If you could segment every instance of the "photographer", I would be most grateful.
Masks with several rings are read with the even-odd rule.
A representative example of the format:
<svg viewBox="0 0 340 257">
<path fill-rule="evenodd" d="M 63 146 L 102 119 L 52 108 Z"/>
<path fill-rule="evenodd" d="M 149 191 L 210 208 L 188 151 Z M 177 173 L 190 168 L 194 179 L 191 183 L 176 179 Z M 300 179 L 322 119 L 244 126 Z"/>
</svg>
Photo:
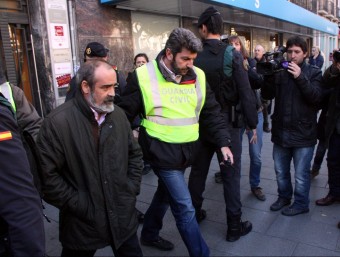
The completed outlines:
<svg viewBox="0 0 340 257">
<path fill-rule="evenodd" d="M 283 65 L 272 74 L 264 76 L 264 85 L 262 89 L 262 94 L 265 99 L 273 99 L 275 96 L 275 103 L 274 112 L 272 116 L 272 129 L 273 155 L 275 169 L 278 187 L 278 199 L 270 206 L 270 210 L 275 211 L 281 210 L 285 205 L 290 205 L 281 211 L 282 215 L 291 216 L 309 212 L 310 169 L 310 165 L 313 155 L 314 147 L 317 141 L 316 130 L 318 105 L 321 100 L 322 90 L 321 85 L 322 75 L 320 69 L 304 62 L 307 55 L 307 44 L 305 40 L 298 36 L 293 36 L 286 41 L 288 65 Z M 292 158 L 294 163 L 295 173 L 294 203 L 290 206 L 293 194 L 293 189 L 291 181 L 290 167 Z"/>
<path fill-rule="evenodd" d="M 340 201 L 340 150 L 339 146 L 340 144 L 340 51 L 336 50 L 333 53 L 333 64 L 329 67 L 326 70 L 323 77 L 323 86 L 328 89 L 333 89 L 330 95 L 330 98 L 328 104 L 328 109 L 326 118 L 325 135 L 325 139 L 326 147 L 328 147 L 327 161 L 328 169 L 328 176 L 329 192 L 327 196 L 323 198 L 316 201 L 316 205 L 323 206 L 327 206 L 332 204 L 337 201 Z"/>
</svg>

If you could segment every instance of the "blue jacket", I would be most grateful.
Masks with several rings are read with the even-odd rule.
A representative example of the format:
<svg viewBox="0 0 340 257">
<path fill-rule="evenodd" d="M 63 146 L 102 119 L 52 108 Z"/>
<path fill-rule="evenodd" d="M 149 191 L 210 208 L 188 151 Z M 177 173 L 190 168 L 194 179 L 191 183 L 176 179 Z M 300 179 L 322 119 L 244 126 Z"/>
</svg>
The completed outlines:
<svg viewBox="0 0 340 257">
<path fill-rule="evenodd" d="M 322 55 L 320 53 L 317 57 L 317 58 L 314 59 L 313 56 L 310 56 L 309 59 L 309 64 L 312 65 L 319 67 L 321 69 L 323 65 L 324 61 L 324 59 Z"/>
</svg>

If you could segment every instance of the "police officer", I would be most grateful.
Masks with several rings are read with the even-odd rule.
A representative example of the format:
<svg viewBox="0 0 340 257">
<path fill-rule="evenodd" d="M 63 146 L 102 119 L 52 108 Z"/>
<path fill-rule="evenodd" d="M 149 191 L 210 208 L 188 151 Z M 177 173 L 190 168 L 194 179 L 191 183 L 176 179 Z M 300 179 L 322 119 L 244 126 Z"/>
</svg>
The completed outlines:
<svg viewBox="0 0 340 257">
<path fill-rule="evenodd" d="M 100 60 L 108 61 L 108 55 L 109 49 L 105 48 L 101 43 L 95 42 L 91 42 L 86 45 L 86 47 L 84 53 L 84 63 L 89 60 L 102 59 Z M 70 82 L 69 87 L 67 91 L 65 102 L 66 102 L 72 99 L 75 95 L 77 90 L 76 85 L 76 81 L 75 77 L 73 77 Z"/>
<path fill-rule="evenodd" d="M 195 216 L 195 212 L 184 176 L 185 169 L 191 164 L 195 144 L 199 136 L 199 124 L 206 129 L 226 161 L 229 157 L 233 163 L 233 157 L 228 146 L 230 144 L 228 132 L 225 128 L 227 126 L 220 112 L 220 108 L 207 84 L 203 71 L 192 64 L 201 48 L 201 42 L 190 30 L 179 28 L 173 30 L 163 49 L 154 61 L 148 63 L 136 69 L 130 82 L 127 86 L 120 105 L 125 111 L 131 123 L 136 115 L 141 114 L 142 118 L 139 137 L 139 142 L 142 148 L 145 160 L 149 162 L 153 170 L 158 177 L 158 187 L 151 204 L 145 215 L 144 223 L 141 235 L 141 244 L 154 247 L 163 250 L 172 250 L 175 246 L 170 242 L 160 237 L 159 233 L 162 227 L 163 218 L 170 204 L 171 209 L 176 221 L 176 225 L 189 252 L 190 256 L 209 256 L 209 250 L 201 234 Z"/>
<path fill-rule="evenodd" d="M 250 232 L 252 228 L 252 224 L 248 221 L 242 222 L 241 217 L 240 184 L 241 147 L 240 134 L 240 128 L 244 124 L 236 124 L 236 118 L 233 126 L 230 118 L 236 114 L 234 111 L 236 107 L 228 103 L 222 96 L 221 92 L 223 86 L 229 86 L 236 85 L 236 90 L 239 97 L 238 106 L 240 106 L 247 122 L 247 127 L 253 130 L 256 128 L 257 122 L 256 102 L 248 78 L 247 72 L 243 66 L 243 58 L 241 54 L 232 49 L 232 70 L 230 70 L 232 83 L 225 85 L 226 77 L 224 70 L 230 66 L 230 63 L 224 63 L 225 53 L 228 45 L 220 41 L 222 26 L 223 24 L 221 14 L 213 7 L 209 7 L 200 16 L 198 22 L 199 33 L 203 39 L 203 50 L 198 56 L 194 63 L 199 67 L 202 68 L 206 75 L 208 82 L 211 86 L 222 109 L 222 113 L 227 125 L 224 130 L 230 130 L 232 143 L 231 147 L 234 157 L 234 165 L 224 165 L 220 156 L 218 155 L 223 183 L 228 228 L 226 239 L 228 241 L 236 241 L 242 236 Z M 189 179 L 189 187 L 194 206 L 196 210 L 196 216 L 198 221 L 204 220 L 206 214 L 205 210 L 201 210 L 203 199 L 202 195 L 205 188 L 205 184 L 211 160 L 217 148 L 215 144 L 211 141 L 210 135 L 205 132 L 204 129 L 200 129 L 200 147 L 193 163 Z"/>
<path fill-rule="evenodd" d="M 0 231 L 1 235 L 0 250 L 0 256 L 44 256 L 45 252 L 45 242 L 43 218 L 42 210 L 39 196 L 37 191 L 33 184 L 33 180 L 25 150 L 24 150 L 14 112 L 10 103 L 0 94 L 0 194 Z"/>
</svg>

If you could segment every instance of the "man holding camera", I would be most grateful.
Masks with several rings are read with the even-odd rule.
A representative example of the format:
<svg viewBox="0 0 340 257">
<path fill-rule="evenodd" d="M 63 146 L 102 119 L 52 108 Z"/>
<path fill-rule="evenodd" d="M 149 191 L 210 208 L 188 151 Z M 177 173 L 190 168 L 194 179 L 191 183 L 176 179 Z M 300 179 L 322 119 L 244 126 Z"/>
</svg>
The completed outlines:
<svg viewBox="0 0 340 257">
<path fill-rule="evenodd" d="M 262 94 L 265 99 L 273 99 L 275 96 L 275 103 L 274 112 L 272 116 L 272 129 L 273 155 L 275 169 L 278 187 L 278 199 L 269 207 L 273 211 L 277 211 L 288 205 L 281 213 L 286 216 L 292 216 L 309 212 L 310 169 L 310 165 L 313 155 L 314 147 L 317 141 L 316 132 L 318 105 L 322 97 L 322 92 L 321 83 L 322 77 L 321 70 L 306 63 L 305 59 L 307 55 L 307 44 L 305 40 L 298 36 L 293 36 L 287 40 L 286 46 L 287 50 L 288 67 L 275 70 L 273 74 L 264 76 L 264 85 L 262 89 Z M 295 179 L 294 202 L 290 205 L 293 194 L 293 189 L 291 181 L 290 166 L 292 158 L 294 163 L 295 173 Z"/>
<path fill-rule="evenodd" d="M 333 53 L 333 63 L 325 72 L 323 76 L 323 83 L 324 87 L 328 89 L 333 89 L 330 94 L 328 105 L 327 118 L 325 129 L 325 133 L 326 145 L 328 148 L 327 160 L 328 172 L 328 176 L 329 192 L 327 196 L 316 201 L 316 205 L 322 206 L 326 206 L 331 205 L 336 202 L 340 202 L 340 151 L 339 144 L 340 146 L 340 51 L 336 50 Z"/>
</svg>

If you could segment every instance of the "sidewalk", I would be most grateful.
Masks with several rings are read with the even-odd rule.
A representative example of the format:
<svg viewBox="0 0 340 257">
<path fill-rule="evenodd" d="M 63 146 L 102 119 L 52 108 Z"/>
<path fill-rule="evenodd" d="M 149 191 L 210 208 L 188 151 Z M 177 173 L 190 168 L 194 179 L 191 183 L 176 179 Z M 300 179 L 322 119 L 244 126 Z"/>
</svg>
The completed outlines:
<svg viewBox="0 0 340 257">
<path fill-rule="evenodd" d="M 336 225 L 340 220 L 340 204 L 336 204 L 326 207 L 315 206 L 315 200 L 325 196 L 328 192 L 326 157 L 322 166 L 320 174 L 312 182 L 310 193 L 310 212 L 293 217 L 286 217 L 277 212 L 270 212 L 269 207 L 277 198 L 277 187 L 272 157 L 272 144 L 270 140 L 270 133 L 264 133 L 262 155 L 261 186 L 265 192 L 267 200 L 263 202 L 258 200 L 251 194 L 248 179 L 249 163 L 248 144 L 244 135 L 243 144 L 241 188 L 241 198 L 243 206 L 243 220 L 250 220 L 253 225 L 253 231 L 236 242 L 230 243 L 225 240 L 226 232 L 225 208 L 222 185 L 214 182 L 214 174 L 218 169 L 216 158 L 212 161 L 204 195 L 205 199 L 203 207 L 207 212 L 207 218 L 200 225 L 202 233 L 211 251 L 211 256 L 340 256 L 340 231 Z M 160 235 L 176 244 L 175 249 L 169 252 L 159 251 L 149 247 L 142 246 L 144 256 L 187 256 L 188 252 L 179 234 L 173 217 L 169 208 L 164 220 L 164 226 Z M 51 223 L 45 222 L 47 252 L 48 256 L 60 256 L 61 248 L 58 238 L 58 210 L 47 204 L 46 214 L 52 219 Z M 141 193 L 138 198 L 137 208 L 144 212 L 147 210 L 157 186 L 157 178 L 152 172 L 142 178 Z M 112 256 L 112 250 L 108 247 L 97 251 L 96 256 Z M 186 174 L 187 179 L 190 171 L 189 168 Z M 137 235 L 140 236 L 141 224 Z"/>
</svg>

